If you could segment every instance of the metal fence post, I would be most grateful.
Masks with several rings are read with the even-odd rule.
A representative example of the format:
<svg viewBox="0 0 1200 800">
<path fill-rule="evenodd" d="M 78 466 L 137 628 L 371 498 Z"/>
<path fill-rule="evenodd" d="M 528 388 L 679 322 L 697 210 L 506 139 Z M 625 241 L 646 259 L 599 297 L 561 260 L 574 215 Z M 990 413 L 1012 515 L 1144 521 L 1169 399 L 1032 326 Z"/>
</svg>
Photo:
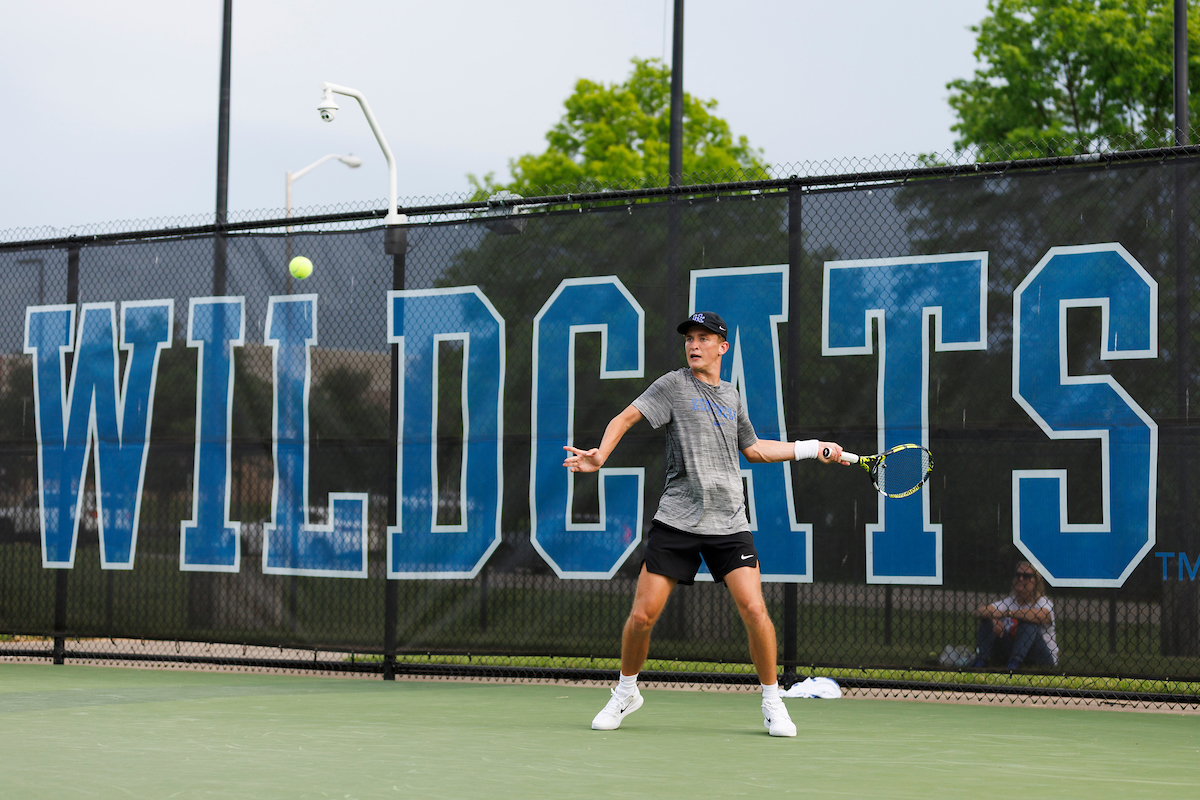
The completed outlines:
<svg viewBox="0 0 1200 800">
<path fill-rule="evenodd" d="M 223 226 L 227 223 L 228 196 L 230 97 L 232 14 L 232 0 L 224 0 L 223 11 L 221 66 L 220 70 L 217 159 L 217 187 L 215 215 L 216 231 L 214 239 L 213 296 L 223 296 L 226 291 L 226 236 Z"/>
<path fill-rule="evenodd" d="M 784 403 L 800 396 L 800 337 L 799 322 L 794 315 L 801 302 L 799 273 L 802 268 L 803 253 L 802 230 L 802 194 L 798 185 L 791 185 L 788 190 L 788 255 L 789 259 L 787 349 L 786 366 L 787 396 Z M 798 654 L 798 586 L 793 583 L 784 586 L 783 685 L 789 686 L 797 680 L 796 665 Z M 787 435 L 791 438 L 798 438 L 797 432 L 791 429 Z M 812 571 L 811 563 L 808 567 Z"/>
<path fill-rule="evenodd" d="M 683 24 L 684 0 L 674 0 L 673 38 L 671 72 L 668 168 L 668 186 L 674 189 L 680 187 L 682 182 L 683 143 Z M 679 314 L 680 291 L 679 284 L 681 237 L 681 216 L 680 195 L 676 192 L 671 195 L 668 208 L 667 283 L 667 298 L 671 314 Z M 678 352 L 676 344 L 667 336 L 668 343 L 666 347 L 667 365 L 676 363 Z"/>
<path fill-rule="evenodd" d="M 1188 167 L 1178 163 L 1173 166 L 1174 187 L 1173 210 L 1175 281 L 1175 345 L 1176 417 L 1188 422 L 1189 392 L 1191 377 L 1190 359 L 1191 315 L 1193 273 L 1189 268 L 1189 246 L 1191 231 Z M 1162 637 L 1162 652 L 1166 655 L 1194 656 L 1200 653 L 1200 625 L 1197 621 L 1197 610 L 1200 604 L 1196 588 L 1189 584 L 1164 585 Z M 1173 144 L 1178 147 L 1187 145 L 1189 141 L 1187 3 L 1183 0 L 1174 0 L 1174 119 Z M 1172 455 L 1174 479 L 1179 488 L 1174 517 L 1180 544 L 1187 552 L 1194 552 L 1198 538 L 1194 532 L 1193 506 L 1190 473 L 1190 457 L 1187 447 L 1176 446 Z"/>
<path fill-rule="evenodd" d="M 68 582 L 69 570 L 60 568 L 57 572 L 55 580 L 55 606 L 52 663 L 62 665 L 65 661 L 65 640 L 68 593 Z M 67 275 L 67 304 L 78 305 L 79 266 L 81 246 L 77 244 L 68 246 Z M 69 375 L 71 354 L 67 354 Z"/>
<path fill-rule="evenodd" d="M 399 401 L 398 392 L 399 382 L 402 378 L 398 344 L 391 345 L 391 369 L 389 439 L 389 471 L 390 475 L 389 486 L 388 517 L 391 524 L 399 525 L 398 475 L 396 454 L 399 442 Z M 391 565 L 385 565 L 384 653 L 383 680 L 395 680 L 396 632 L 398 613 L 398 582 L 386 577 L 386 569 Z M 393 274 L 392 289 L 397 290 L 405 289 L 407 234 L 406 229 L 399 226 L 387 226 L 385 230 L 384 252 L 393 255 Z"/>
</svg>

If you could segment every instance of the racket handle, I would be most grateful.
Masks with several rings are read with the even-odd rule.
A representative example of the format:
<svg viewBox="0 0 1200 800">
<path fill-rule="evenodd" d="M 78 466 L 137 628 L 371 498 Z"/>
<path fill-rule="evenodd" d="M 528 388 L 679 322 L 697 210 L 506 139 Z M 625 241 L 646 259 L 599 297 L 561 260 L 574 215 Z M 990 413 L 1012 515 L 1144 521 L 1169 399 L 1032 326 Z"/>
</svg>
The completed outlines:
<svg viewBox="0 0 1200 800">
<path fill-rule="evenodd" d="M 850 463 L 856 463 L 860 460 L 858 456 L 843 450 L 842 455 L 842 460 L 847 461 Z M 827 447 L 822 449 L 822 458 L 829 458 L 831 454 L 831 449 Z"/>
</svg>

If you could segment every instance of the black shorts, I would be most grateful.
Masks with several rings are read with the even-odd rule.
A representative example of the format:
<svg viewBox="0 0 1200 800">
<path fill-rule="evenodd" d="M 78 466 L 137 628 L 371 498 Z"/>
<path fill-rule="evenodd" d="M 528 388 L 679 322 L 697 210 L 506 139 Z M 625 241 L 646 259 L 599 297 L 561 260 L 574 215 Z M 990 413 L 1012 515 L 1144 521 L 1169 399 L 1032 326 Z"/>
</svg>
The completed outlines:
<svg viewBox="0 0 1200 800">
<path fill-rule="evenodd" d="M 742 567 L 757 567 L 758 559 L 752 535 L 749 531 L 717 536 L 693 534 L 667 527 L 654 520 L 647 537 L 644 562 L 647 571 L 675 579 L 682 585 L 693 585 L 702 558 L 718 584 L 733 570 Z"/>
</svg>

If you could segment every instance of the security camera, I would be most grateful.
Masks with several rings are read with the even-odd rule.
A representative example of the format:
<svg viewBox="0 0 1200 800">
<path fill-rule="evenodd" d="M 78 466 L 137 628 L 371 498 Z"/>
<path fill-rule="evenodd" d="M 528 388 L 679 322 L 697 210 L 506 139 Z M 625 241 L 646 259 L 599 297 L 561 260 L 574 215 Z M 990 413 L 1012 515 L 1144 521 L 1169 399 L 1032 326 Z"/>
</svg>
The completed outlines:
<svg viewBox="0 0 1200 800">
<path fill-rule="evenodd" d="M 330 122 L 334 120 L 339 109 L 338 104 L 333 100 L 332 93 L 329 89 L 324 89 L 322 98 L 318 106 L 318 110 L 323 121 Z"/>
</svg>

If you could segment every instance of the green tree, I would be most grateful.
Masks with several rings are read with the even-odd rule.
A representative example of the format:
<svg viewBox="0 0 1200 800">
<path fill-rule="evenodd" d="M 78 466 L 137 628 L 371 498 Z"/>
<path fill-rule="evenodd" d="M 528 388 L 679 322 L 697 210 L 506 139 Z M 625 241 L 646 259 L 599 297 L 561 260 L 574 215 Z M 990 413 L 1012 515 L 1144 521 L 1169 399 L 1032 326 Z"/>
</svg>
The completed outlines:
<svg viewBox="0 0 1200 800">
<path fill-rule="evenodd" d="M 513 181 L 503 185 L 495 180 L 493 172 L 482 177 L 467 175 L 478 200 L 503 189 L 529 196 L 544 193 L 547 187 L 646 187 L 666 185 L 669 165 L 670 93 L 671 70 L 658 59 L 633 59 L 633 71 L 624 83 L 607 85 L 584 79 L 577 81 L 574 93 L 566 99 L 564 116 L 546 135 L 549 147 L 541 154 L 524 154 L 508 162 Z M 726 120 L 715 115 L 717 100 L 700 100 L 685 92 L 683 120 L 683 174 L 701 174 L 717 181 L 767 177 L 761 151 L 751 146 L 744 135 L 735 139 Z"/>
<path fill-rule="evenodd" d="M 957 148 L 978 147 L 983 160 L 1075 154 L 1136 146 L 1158 146 L 1171 144 L 1173 121 L 1173 0 L 988 0 L 989 15 L 971 30 L 978 34 L 975 55 L 980 64 L 973 77 L 949 82 L 950 103 L 959 120 L 951 129 L 958 133 Z M 1200 2 L 1189 0 L 1189 91 L 1200 89 Z"/>
</svg>

